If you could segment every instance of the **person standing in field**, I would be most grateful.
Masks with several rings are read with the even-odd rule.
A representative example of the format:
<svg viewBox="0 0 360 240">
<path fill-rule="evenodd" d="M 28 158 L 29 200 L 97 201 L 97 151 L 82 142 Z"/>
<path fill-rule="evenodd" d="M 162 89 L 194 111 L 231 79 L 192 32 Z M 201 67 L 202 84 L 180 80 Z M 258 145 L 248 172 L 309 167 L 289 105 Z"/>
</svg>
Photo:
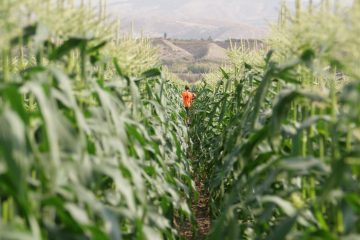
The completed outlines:
<svg viewBox="0 0 360 240">
<path fill-rule="evenodd" d="M 186 112 L 187 118 L 189 118 L 189 111 L 193 101 L 195 99 L 196 95 L 190 91 L 190 90 L 189 86 L 185 86 L 185 91 L 182 92 L 183 104 L 185 108 Z"/>
</svg>

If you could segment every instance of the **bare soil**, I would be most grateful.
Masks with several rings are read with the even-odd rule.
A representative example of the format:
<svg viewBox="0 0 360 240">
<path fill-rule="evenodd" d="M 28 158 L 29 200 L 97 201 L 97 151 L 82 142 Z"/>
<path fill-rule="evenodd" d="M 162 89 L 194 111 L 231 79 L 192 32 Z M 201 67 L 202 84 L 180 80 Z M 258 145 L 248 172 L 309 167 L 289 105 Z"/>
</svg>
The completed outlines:
<svg viewBox="0 0 360 240">
<path fill-rule="evenodd" d="M 196 221 L 196 226 L 194 226 L 189 222 L 185 223 L 180 230 L 180 235 L 183 239 L 190 240 L 200 240 L 205 239 L 209 232 L 210 231 L 211 223 L 209 207 L 209 195 L 204 186 L 204 181 L 200 179 L 196 179 L 196 187 L 199 193 L 199 198 L 197 202 L 194 201 L 192 204 L 192 210 L 195 215 Z"/>
</svg>

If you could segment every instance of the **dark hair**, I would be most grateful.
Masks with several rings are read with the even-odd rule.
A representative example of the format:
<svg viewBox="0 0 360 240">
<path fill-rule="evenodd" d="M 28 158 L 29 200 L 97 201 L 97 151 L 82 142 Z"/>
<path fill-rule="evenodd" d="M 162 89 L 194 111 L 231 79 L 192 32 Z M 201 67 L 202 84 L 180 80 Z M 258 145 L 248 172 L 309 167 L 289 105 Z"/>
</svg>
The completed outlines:
<svg viewBox="0 0 360 240">
<path fill-rule="evenodd" d="M 185 88 L 185 90 L 189 90 L 190 89 L 188 85 L 186 85 Z"/>
</svg>

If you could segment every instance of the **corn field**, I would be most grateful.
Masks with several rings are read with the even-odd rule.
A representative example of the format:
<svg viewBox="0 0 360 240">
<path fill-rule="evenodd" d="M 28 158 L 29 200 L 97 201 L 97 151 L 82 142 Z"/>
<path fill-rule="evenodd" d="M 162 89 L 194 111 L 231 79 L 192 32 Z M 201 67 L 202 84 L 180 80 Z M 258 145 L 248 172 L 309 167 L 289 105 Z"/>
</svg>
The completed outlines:
<svg viewBox="0 0 360 240">
<path fill-rule="evenodd" d="M 201 177 L 209 194 L 209 206 L 212 222 L 207 239 L 297 239 L 301 240 L 326 239 L 356 240 L 360 238 L 360 39 L 360 1 L 355 1 L 351 7 L 341 7 L 338 1 L 324 1 L 318 6 L 311 3 L 305 6 L 296 1 L 295 10 L 283 0 L 278 22 L 273 28 L 265 49 L 248 50 L 241 46 L 233 46 L 227 64 L 194 86 L 197 96 L 191 111 L 191 124 L 187 127 L 180 97 L 184 83 L 160 65 L 158 56 L 149 39 L 120 35 L 118 21 L 111 21 L 106 12 L 106 0 L 94 1 L 48 0 L 2 0 L 0 7 L 0 239 L 102 240 L 111 239 L 182 239 L 181 229 L 190 223 L 192 231 L 196 232 L 196 218 L 192 205 L 199 197 L 194 180 Z"/>
<path fill-rule="evenodd" d="M 4 1 L 0 2 L 1 29 L 0 43 L 1 48 L 0 121 L 0 198 L 1 205 L 0 239 L 174 239 L 177 235 L 172 218 L 189 218 L 190 210 L 186 200 L 192 195 L 194 183 L 190 177 L 191 166 L 185 157 L 188 141 L 188 135 L 181 116 L 181 105 L 177 101 L 178 87 L 164 78 L 159 68 L 156 52 L 147 39 L 135 39 L 130 36 L 119 37 L 116 23 L 106 20 L 103 11 L 99 13 L 87 5 L 76 6 L 70 1 Z M 17 17 L 20 10 L 23 18 Z"/>
<path fill-rule="evenodd" d="M 302 9 L 298 0 L 295 13 L 291 13 L 290 7 L 284 2 L 279 19 L 279 24 L 274 27 L 272 35 L 267 42 L 268 51 L 248 51 L 239 46 L 231 51 L 229 62 L 215 77 L 221 80 L 214 81 L 214 75 L 197 86 L 199 92 L 190 135 L 193 140 L 192 153 L 196 156 L 195 169 L 207 176 L 213 225 L 208 239 L 338 239 L 360 239 L 360 186 L 359 182 L 360 172 L 359 104 L 360 96 L 359 54 L 360 12 L 358 1 L 348 10 L 324 1 L 319 8 L 309 5 L 310 10 Z"/>
</svg>

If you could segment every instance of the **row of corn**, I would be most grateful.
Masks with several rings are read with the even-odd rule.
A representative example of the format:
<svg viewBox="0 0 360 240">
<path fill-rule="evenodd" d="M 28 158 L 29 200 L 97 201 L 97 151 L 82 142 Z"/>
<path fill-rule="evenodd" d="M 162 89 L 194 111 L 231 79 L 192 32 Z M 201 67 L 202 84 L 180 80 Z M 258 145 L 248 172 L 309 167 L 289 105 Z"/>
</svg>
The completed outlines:
<svg viewBox="0 0 360 240">
<path fill-rule="evenodd" d="M 195 188 L 190 175 L 191 167 L 184 156 L 188 147 L 187 130 L 182 121 L 180 100 L 177 86 L 164 78 L 158 64 L 156 53 L 147 39 L 135 39 L 130 36 L 120 37 L 117 24 L 104 16 L 104 7 L 91 6 L 88 1 L 46 0 L 5 0 L 0 2 L 0 212 L 0 239 L 152 239 L 175 239 L 178 235 L 178 225 L 191 214 L 187 202 Z"/>
<path fill-rule="evenodd" d="M 360 239 L 360 90 L 359 53 L 360 15 L 359 0 L 345 7 L 339 7 L 338 2 L 323 1 L 319 8 L 311 5 L 311 11 L 302 11 L 298 0 L 296 14 L 291 14 L 291 8 L 283 5 L 278 26 L 274 26 L 270 39 L 265 44 L 267 48 L 249 51 L 240 47 L 230 51 L 228 64 L 217 74 L 208 77 L 214 81 L 201 83 L 197 85 L 198 97 L 193 110 L 193 125 L 189 132 L 193 142 L 192 151 L 197 160 L 195 167 L 207 178 L 207 184 L 210 194 L 210 205 L 213 221 L 209 239 L 310 239 Z"/>
</svg>

